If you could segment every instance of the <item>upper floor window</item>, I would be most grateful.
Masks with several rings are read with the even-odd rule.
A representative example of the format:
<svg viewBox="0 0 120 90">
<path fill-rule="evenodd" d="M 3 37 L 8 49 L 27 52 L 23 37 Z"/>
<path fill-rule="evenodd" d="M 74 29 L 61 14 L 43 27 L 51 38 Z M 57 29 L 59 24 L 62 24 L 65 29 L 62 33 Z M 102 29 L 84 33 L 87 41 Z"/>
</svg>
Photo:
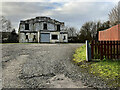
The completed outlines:
<svg viewBox="0 0 120 90">
<path fill-rule="evenodd" d="M 43 25 L 43 29 L 46 29 L 47 31 L 47 24 L 45 22 Z"/>
<path fill-rule="evenodd" d="M 25 26 L 25 30 L 29 30 L 29 24 L 26 23 Z"/>
<path fill-rule="evenodd" d="M 60 31 L 60 25 L 57 25 L 57 31 Z"/>
</svg>

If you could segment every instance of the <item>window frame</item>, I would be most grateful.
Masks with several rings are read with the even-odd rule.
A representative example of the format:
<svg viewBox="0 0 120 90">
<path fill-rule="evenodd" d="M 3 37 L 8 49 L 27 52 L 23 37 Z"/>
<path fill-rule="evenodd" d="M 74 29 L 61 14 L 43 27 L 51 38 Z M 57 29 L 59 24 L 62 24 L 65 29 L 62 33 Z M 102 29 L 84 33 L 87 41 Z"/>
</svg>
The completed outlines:
<svg viewBox="0 0 120 90">
<path fill-rule="evenodd" d="M 26 35 L 26 39 L 28 39 L 28 35 Z"/>
<path fill-rule="evenodd" d="M 60 31 L 60 25 L 58 23 L 57 27 L 57 31 Z"/>
<path fill-rule="evenodd" d="M 64 34 L 63 40 L 66 40 L 66 36 Z"/>
<path fill-rule="evenodd" d="M 33 35 L 33 41 L 37 40 L 36 39 L 36 35 Z"/>
<path fill-rule="evenodd" d="M 47 30 L 47 23 L 43 23 L 43 29 L 46 30 Z"/>
<path fill-rule="evenodd" d="M 29 30 L 29 24 L 27 23 L 25 23 L 25 30 Z"/>
<path fill-rule="evenodd" d="M 52 34 L 51 37 L 52 40 L 58 40 L 58 35 L 56 34 Z M 53 36 L 56 36 L 56 38 L 54 37 L 53 39 Z"/>
</svg>

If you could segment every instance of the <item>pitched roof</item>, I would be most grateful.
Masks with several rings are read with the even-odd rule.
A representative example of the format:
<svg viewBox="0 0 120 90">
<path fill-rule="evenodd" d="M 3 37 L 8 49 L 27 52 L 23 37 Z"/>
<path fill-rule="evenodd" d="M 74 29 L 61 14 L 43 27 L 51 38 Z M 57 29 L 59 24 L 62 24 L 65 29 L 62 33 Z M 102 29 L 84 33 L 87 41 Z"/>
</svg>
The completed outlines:
<svg viewBox="0 0 120 90">
<path fill-rule="evenodd" d="M 20 23 L 27 23 L 34 22 L 32 23 L 39 22 L 44 22 L 55 23 L 64 24 L 64 22 L 61 22 L 57 20 L 53 19 L 49 18 L 51 17 L 41 16 L 37 16 L 37 17 L 25 20 L 21 20 Z"/>
</svg>

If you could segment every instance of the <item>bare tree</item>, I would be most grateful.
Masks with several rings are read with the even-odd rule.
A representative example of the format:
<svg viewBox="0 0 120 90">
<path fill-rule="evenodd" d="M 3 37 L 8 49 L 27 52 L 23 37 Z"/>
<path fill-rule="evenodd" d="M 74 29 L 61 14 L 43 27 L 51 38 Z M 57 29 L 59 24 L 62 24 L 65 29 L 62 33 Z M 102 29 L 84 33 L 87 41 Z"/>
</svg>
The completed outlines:
<svg viewBox="0 0 120 90">
<path fill-rule="evenodd" d="M 120 18 L 120 7 L 119 3 L 120 5 L 120 1 L 117 6 L 116 6 L 110 11 L 108 15 L 109 16 L 109 20 L 112 27 L 113 26 L 119 23 L 120 21 L 119 16 Z"/>
<path fill-rule="evenodd" d="M 110 27 L 109 22 L 110 21 L 108 21 L 101 23 L 101 21 L 96 22 L 90 21 L 88 22 L 87 22 L 84 24 L 83 25 L 81 28 L 79 33 L 80 33 L 79 37 L 82 42 L 85 42 L 85 40 L 90 40 L 88 41 L 94 40 L 98 40 L 98 32 L 102 30 L 108 29 Z"/>
<path fill-rule="evenodd" d="M 80 35 L 82 40 L 83 38 L 83 42 L 86 40 L 91 40 L 93 36 L 93 31 L 94 25 L 93 27 L 94 23 L 95 22 L 87 22 L 84 24 L 83 25 L 80 30 Z"/>
<path fill-rule="evenodd" d="M 77 35 L 77 30 L 73 27 L 65 27 L 65 31 L 69 32 L 68 33 L 68 37 L 73 37 Z"/>
<path fill-rule="evenodd" d="M 3 16 L 1 16 L 0 19 L 0 32 L 12 32 L 13 29 L 10 21 L 8 20 Z"/>
<path fill-rule="evenodd" d="M 118 3 L 118 22 L 120 25 L 120 0 Z"/>
</svg>

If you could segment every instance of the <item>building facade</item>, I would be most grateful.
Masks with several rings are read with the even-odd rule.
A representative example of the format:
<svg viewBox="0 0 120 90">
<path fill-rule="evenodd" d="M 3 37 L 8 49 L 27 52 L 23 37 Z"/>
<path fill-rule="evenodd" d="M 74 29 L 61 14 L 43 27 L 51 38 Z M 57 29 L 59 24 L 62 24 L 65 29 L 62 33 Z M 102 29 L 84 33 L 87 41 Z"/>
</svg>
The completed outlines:
<svg viewBox="0 0 120 90">
<path fill-rule="evenodd" d="M 22 21 L 20 21 L 19 30 L 19 41 L 20 43 L 24 42 L 22 43 L 27 42 L 39 42 L 41 43 L 46 42 L 50 43 L 63 42 L 68 42 L 68 34 L 65 30 L 64 32 L 64 22 L 61 22 L 54 19 L 52 19 L 49 17 L 38 17 L 30 19 L 29 19 Z"/>
</svg>

